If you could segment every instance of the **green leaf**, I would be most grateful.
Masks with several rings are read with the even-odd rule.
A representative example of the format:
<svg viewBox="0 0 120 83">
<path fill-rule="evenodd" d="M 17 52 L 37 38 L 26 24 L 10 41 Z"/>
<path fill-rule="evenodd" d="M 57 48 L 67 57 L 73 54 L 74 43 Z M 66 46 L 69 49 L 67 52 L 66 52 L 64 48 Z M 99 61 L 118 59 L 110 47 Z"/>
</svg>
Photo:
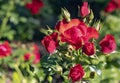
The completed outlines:
<svg viewBox="0 0 120 83">
<path fill-rule="evenodd" d="M 96 68 L 96 66 L 89 66 L 89 67 L 92 72 L 96 72 L 98 74 L 96 75 L 102 76 L 102 71 L 101 70 Z"/>
<path fill-rule="evenodd" d="M 46 68 L 49 68 L 57 64 L 56 63 L 57 58 L 52 56 L 43 56 L 41 59 L 41 65 Z"/>
</svg>

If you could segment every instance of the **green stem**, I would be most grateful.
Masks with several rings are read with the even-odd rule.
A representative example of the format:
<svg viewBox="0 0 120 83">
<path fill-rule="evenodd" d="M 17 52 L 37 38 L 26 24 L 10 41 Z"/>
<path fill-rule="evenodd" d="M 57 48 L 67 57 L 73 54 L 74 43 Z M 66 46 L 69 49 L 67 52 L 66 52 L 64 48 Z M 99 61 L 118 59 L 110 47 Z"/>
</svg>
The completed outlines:
<svg viewBox="0 0 120 83">
<path fill-rule="evenodd" d="M 50 72 L 48 72 L 45 77 L 42 83 L 45 83 L 47 80 Z"/>
<path fill-rule="evenodd" d="M 79 57 L 80 55 L 80 50 L 77 50 L 77 53 Z"/>
</svg>

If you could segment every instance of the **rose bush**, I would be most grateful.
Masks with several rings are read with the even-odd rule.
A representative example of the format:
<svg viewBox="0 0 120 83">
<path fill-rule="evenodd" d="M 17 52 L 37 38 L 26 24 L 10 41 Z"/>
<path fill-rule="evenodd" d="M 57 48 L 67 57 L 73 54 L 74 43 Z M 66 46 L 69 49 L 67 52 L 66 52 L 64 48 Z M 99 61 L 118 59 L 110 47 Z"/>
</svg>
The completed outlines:
<svg viewBox="0 0 120 83">
<path fill-rule="evenodd" d="M 86 17 L 81 15 L 81 19 L 75 18 L 71 19 L 70 16 L 69 12 L 65 9 L 62 9 L 63 19 L 59 21 L 56 25 L 54 30 L 50 30 L 49 28 L 50 33 L 51 34 L 49 34 L 43 38 L 42 43 L 43 45 L 50 54 L 50 57 L 49 55 L 42 57 L 41 62 L 42 66 L 47 70 L 47 73 L 54 74 L 59 72 L 64 79 L 65 81 L 66 79 L 68 83 L 70 78 L 73 83 L 79 81 L 87 81 L 83 79 L 92 78 L 94 78 L 96 73 L 98 74 L 96 75 L 100 75 L 101 73 L 100 69 L 97 69 L 99 64 L 103 63 L 105 64 L 102 59 L 98 60 L 97 59 L 103 55 L 99 55 L 101 54 L 110 54 L 116 50 L 116 44 L 115 40 L 113 36 L 109 34 L 104 36 L 106 37 L 101 40 L 100 38 L 99 40 L 100 32 L 101 28 L 99 22 L 92 24 L 94 21 L 93 19 L 87 19 L 85 18 L 88 18 L 94 13 L 89 13 L 90 15 Z M 87 8 L 81 7 L 81 11 L 86 11 L 86 9 Z M 54 36 L 52 35 L 56 33 L 58 35 Z M 95 62 L 97 63 L 94 63 L 93 59 L 95 59 Z M 86 3 L 85 6 L 86 7 L 87 3 L 86 1 L 85 3 Z M 65 73 L 69 71 L 69 73 Z M 84 3 L 83 4 L 82 6 L 84 6 Z M 102 66 L 98 67 L 101 68 L 101 67 Z M 89 74 L 89 78 L 88 76 Z M 58 67 L 60 68 L 57 68 Z"/>
<path fill-rule="evenodd" d="M 101 13 L 102 17 L 101 23 L 94 13 L 98 12 L 99 8 L 96 7 L 95 6 L 96 11 L 94 11 L 94 6 L 98 5 L 97 2 L 103 3 L 104 0 L 99 1 L 97 0 L 90 0 L 90 4 L 94 1 L 96 4 L 90 6 L 87 1 L 80 4 L 79 3 L 78 12 L 79 15 L 74 17 L 71 13 L 73 12 L 76 16 L 77 15 L 72 9 L 66 8 L 61 9 L 62 12 L 59 17 L 60 20 L 54 24 L 53 29 L 48 26 L 48 30 L 44 29 L 40 31 L 46 34 L 41 41 L 37 42 L 36 40 L 28 41 L 32 43 L 28 43 L 27 44 L 28 40 L 20 42 L 16 40 L 12 41 L 9 41 L 9 33 L 13 33 L 12 30 L 7 29 L 8 25 L 12 26 L 13 29 L 15 26 L 24 38 L 24 39 L 29 36 L 25 35 L 30 30 L 23 27 L 31 28 L 33 24 L 28 21 L 34 22 L 37 26 L 37 23 L 42 26 L 44 25 L 44 21 L 47 25 L 46 21 L 51 20 L 53 12 L 55 7 L 57 9 L 59 3 L 55 3 L 57 6 L 46 6 L 50 3 L 56 2 L 60 2 L 59 0 L 57 1 L 51 0 L 53 1 L 33 0 L 17 0 L 15 1 L 13 0 L 8 1 L 0 1 L 0 4 L 6 3 L 10 5 L 10 8 L 7 6 L 0 7 L 2 9 L 7 8 L 6 14 L 4 15 L 0 12 L 0 37 L 2 42 L 0 42 L 0 79 L 0 83 L 29 83 L 63 83 L 61 82 L 68 83 L 73 83 L 77 82 L 88 83 L 118 83 L 120 76 L 119 68 L 120 62 L 119 64 L 120 56 L 119 58 L 120 53 L 115 49 L 119 50 L 119 40 L 116 40 L 119 35 L 112 32 L 115 30 L 119 33 L 119 26 L 114 25 L 113 21 L 115 20 L 113 16 L 111 19 L 111 15 L 119 11 L 119 1 L 115 0 L 108 2 L 108 7 L 106 6 L 108 11 L 113 13 L 105 12 L 106 8 Z M 18 16 L 26 16 L 22 18 L 22 23 L 17 21 L 14 17 Z M 104 21 L 108 21 L 109 25 L 102 25 Z M 22 24 L 24 31 L 17 27 Z M 63 4 L 70 1 L 62 1 L 62 5 Z M 21 10 L 25 10 L 25 12 L 19 14 Z M 113 30 L 110 31 L 109 27 L 114 27 Z M 5 41 L 7 36 L 9 43 Z M 51 15 L 46 16 L 50 11 Z M 43 6 L 43 1 L 45 8 L 41 9 Z M 53 8 L 52 11 L 47 8 Z M 23 37 L 17 36 L 18 39 Z M 52 25 L 52 21 L 48 24 Z M 30 31 L 29 35 L 33 34 Z M 21 8 L 20 9 L 14 8 L 15 7 Z M 92 6 L 93 10 L 89 8 Z M 105 29 L 105 32 L 101 31 Z M 80 1 L 75 1 L 76 3 Z M 16 19 L 21 19 L 20 17 Z M 16 11 L 14 11 L 17 9 L 17 13 Z M 39 15 L 40 9 L 41 11 Z M 6 19 L 2 19 L 2 17 Z M 39 39 L 37 35 L 37 39 Z M 69 3 L 66 4 L 69 5 Z M 18 34 L 18 32 L 15 33 Z M 119 12 L 118 15 L 119 17 Z"/>
</svg>

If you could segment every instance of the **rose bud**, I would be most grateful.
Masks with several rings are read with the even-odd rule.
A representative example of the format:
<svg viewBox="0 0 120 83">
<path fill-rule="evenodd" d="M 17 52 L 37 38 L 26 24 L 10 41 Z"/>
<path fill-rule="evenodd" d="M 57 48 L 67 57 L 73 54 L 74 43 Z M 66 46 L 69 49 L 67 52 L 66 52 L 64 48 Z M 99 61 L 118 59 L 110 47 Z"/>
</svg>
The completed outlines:
<svg viewBox="0 0 120 83">
<path fill-rule="evenodd" d="M 84 17 L 90 14 L 90 10 L 88 6 L 88 2 L 83 2 L 83 3 L 80 9 L 80 13 L 82 17 Z"/>
<path fill-rule="evenodd" d="M 95 52 L 95 48 L 94 43 L 88 42 L 84 44 L 82 50 L 86 55 L 90 56 L 94 54 Z"/>
<path fill-rule="evenodd" d="M 83 77 L 85 73 L 81 65 L 79 64 L 77 64 L 77 65 L 71 68 L 69 73 L 69 77 L 72 81 L 73 82 L 80 81 Z"/>
<path fill-rule="evenodd" d="M 111 34 L 107 34 L 100 42 L 99 45 L 100 43 L 101 50 L 104 54 L 108 54 L 114 51 L 115 51 L 116 47 L 116 43 L 114 38 Z"/>
<path fill-rule="evenodd" d="M 26 53 L 25 55 L 24 53 L 24 60 L 26 61 L 30 60 L 31 56 L 31 54 L 30 53 Z"/>
</svg>

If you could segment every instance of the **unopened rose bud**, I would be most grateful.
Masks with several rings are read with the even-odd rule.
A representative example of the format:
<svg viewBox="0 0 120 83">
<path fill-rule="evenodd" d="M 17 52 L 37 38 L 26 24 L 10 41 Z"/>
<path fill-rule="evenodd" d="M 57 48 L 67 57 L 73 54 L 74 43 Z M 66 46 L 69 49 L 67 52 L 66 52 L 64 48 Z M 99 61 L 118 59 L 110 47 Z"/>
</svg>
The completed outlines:
<svg viewBox="0 0 120 83">
<path fill-rule="evenodd" d="M 58 65 L 57 64 L 54 68 L 53 66 L 53 69 L 56 73 L 61 74 L 62 74 L 62 67 Z"/>
<path fill-rule="evenodd" d="M 68 45 L 68 51 L 71 52 L 74 50 L 73 46 L 72 45 Z"/>
<path fill-rule="evenodd" d="M 98 21 L 96 26 L 96 30 L 99 31 L 100 31 L 101 27 L 100 26 L 100 21 Z"/>
<path fill-rule="evenodd" d="M 94 14 L 92 10 L 90 10 L 90 12 L 89 19 L 92 20 L 94 19 Z"/>
<path fill-rule="evenodd" d="M 88 18 L 86 18 L 89 23 L 91 23 L 94 18 L 94 14 L 92 10 L 90 10 L 90 14 L 86 17 Z"/>
<path fill-rule="evenodd" d="M 63 8 L 61 9 L 62 13 L 62 17 L 68 22 L 70 21 L 70 14 L 66 8 Z"/>
</svg>

